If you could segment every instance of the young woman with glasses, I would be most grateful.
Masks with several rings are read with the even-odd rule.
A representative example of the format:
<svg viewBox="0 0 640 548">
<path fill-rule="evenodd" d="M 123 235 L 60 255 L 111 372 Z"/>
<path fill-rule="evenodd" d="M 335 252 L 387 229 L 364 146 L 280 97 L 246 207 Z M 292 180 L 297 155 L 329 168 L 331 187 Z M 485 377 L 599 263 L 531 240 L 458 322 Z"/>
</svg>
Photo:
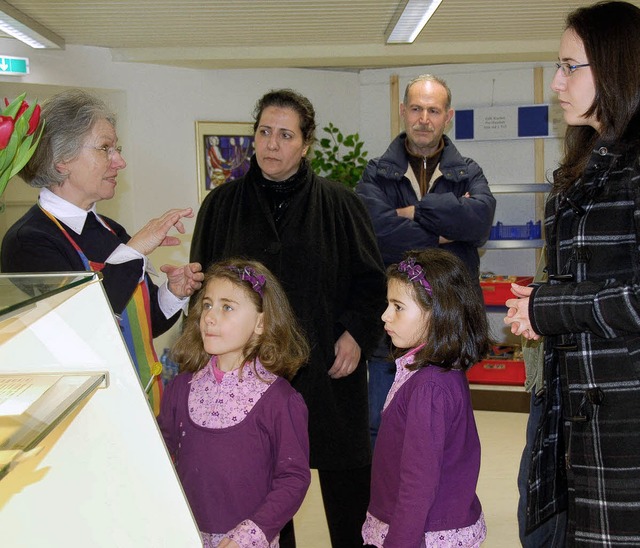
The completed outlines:
<svg viewBox="0 0 640 548">
<path fill-rule="evenodd" d="M 544 387 L 539 396 L 542 410 L 529 473 L 527 525 L 530 531 L 566 507 L 568 512 L 567 545 L 627 546 L 640 545 L 640 373 L 640 45 L 640 9 L 626 2 L 602 2 L 570 13 L 560 44 L 558 68 L 550 87 L 556 92 L 567 127 L 564 157 L 554 175 L 554 185 L 546 206 L 545 221 L 549 282 L 533 288 L 514 286 L 506 320 L 513 333 L 532 339 L 545 335 Z"/>
</svg>

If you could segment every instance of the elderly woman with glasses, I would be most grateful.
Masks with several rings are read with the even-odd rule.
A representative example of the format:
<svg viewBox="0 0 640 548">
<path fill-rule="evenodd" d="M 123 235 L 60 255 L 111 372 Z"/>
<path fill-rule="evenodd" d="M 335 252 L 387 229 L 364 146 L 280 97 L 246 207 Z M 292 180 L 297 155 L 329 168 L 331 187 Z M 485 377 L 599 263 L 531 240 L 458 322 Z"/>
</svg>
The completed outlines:
<svg viewBox="0 0 640 548">
<path fill-rule="evenodd" d="M 200 287 L 203 276 L 198 262 L 182 266 L 165 265 L 160 268 L 167 276 L 167 283 L 158 288 L 146 273 L 149 267 L 147 256 L 160 245 L 178 245 L 179 239 L 167 234 L 173 227 L 184 234 L 181 218 L 193 216 L 191 209 L 173 209 L 150 221 L 132 237 L 116 221 L 96 213 L 96 202 L 111 199 L 115 194 L 118 172 L 126 166 L 121 147 L 117 145 L 115 116 L 100 99 L 80 90 L 70 90 L 59 94 L 44 103 L 42 113 L 45 125 L 41 140 L 33 156 L 19 175 L 30 185 L 41 189 L 37 203 L 9 229 L 2 243 L 1 264 L 2 272 L 61 272 L 89 270 L 102 272 L 104 288 L 112 308 L 117 317 L 130 353 L 145 387 L 150 382 L 157 358 L 152 343 L 152 337 L 162 334 L 176 322 L 188 297 Z M 161 384 L 157 379 L 150 394 L 154 409 L 158 412 Z"/>
<path fill-rule="evenodd" d="M 544 384 L 536 395 L 540 418 L 530 452 L 526 521 L 529 534 L 567 508 L 567 546 L 640 546 L 640 237 L 640 40 L 640 8 L 626 2 L 602 2 L 570 13 L 560 43 L 558 68 L 551 85 L 559 100 L 567 126 L 564 157 L 554 175 L 554 185 L 546 205 L 545 220 L 549 282 L 533 288 L 513 285 L 516 299 L 507 300 L 507 321 L 513 333 L 532 339 L 545 335 Z M 558 546 L 538 541 L 535 546 Z"/>
</svg>

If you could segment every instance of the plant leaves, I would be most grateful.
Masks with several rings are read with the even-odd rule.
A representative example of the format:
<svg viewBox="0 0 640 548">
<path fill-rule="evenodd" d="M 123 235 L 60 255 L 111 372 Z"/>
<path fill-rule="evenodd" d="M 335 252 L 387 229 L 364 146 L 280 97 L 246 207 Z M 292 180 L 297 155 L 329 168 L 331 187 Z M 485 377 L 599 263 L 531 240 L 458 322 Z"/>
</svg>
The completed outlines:
<svg viewBox="0 0 640 548">
<path fill-rule="evenodd" d="M 358 133 L 345 135 L 331 122 L 322 130 L 330 136 L 321 138 L 314 147 L 314 154 L 310 161 L 312 169 L 321 175 L 341 183 L 350 188 L 354 188 L 357 184 L 367 163 L 367 152 L 363 149 L 365 144 L 361 141 Z"/>
</svg>

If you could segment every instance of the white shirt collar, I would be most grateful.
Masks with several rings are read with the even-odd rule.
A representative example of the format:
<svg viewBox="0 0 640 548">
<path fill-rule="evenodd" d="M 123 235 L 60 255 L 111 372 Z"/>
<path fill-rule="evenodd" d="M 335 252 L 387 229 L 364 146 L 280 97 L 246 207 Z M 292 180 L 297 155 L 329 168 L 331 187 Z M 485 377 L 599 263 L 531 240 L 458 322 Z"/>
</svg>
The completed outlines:
<svg viewBox="0 0 640 548">
<path fill-rule="evenodd" d="M 88 212 L 55 194 L 46 188 L 42 188 L 39 195 L 39 202 L 40 206 L 66 225 L 79 235 L 82 231 L 87 217 Z M 102 225 L 108 228 L 97 213 L 95 203 L 94 203 L 89 211 L 94 212 Z"/>
</svg>

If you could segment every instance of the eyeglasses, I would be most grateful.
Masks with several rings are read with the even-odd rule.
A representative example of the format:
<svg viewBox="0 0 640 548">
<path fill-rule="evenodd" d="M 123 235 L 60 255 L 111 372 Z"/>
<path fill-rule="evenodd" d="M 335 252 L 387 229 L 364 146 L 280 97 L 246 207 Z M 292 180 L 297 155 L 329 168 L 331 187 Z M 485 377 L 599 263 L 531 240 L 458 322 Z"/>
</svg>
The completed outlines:
<svg viewBox="0 0 640 548">
<path fill-rule="evenodd" d="M 561 70 L 563 76 L 567 77 L 571 76 L 576 69 L 589 66 L 591 65 L 589 63 L 572 65 L 566 61 L 562 63 L 555 63 L 557 70 Z"/>
<path fill-rule="evenodd" d="M 122 153 L 122 146 L 110 147 L 106 145 L 101 146 L 84 146 L 81 148 L 87 148 L 96 150 L 104 152 L 106 155 L 108 160 L 111 160 L 115 155 L 117 153 L 121 155 Z"/>
</svg>

